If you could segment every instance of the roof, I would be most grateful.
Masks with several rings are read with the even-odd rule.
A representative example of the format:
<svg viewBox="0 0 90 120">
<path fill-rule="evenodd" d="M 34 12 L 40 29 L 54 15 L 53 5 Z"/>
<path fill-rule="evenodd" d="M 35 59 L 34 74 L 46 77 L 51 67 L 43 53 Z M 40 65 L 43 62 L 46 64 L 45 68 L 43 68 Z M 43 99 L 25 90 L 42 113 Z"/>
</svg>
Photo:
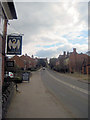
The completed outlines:
<svg viewBox="0 0 90 120">
<path fill-rule="evenodd" d="M 4 12 L 6 18 L 10 20 L 14 19 L 18 19 L 17 18 L 15 7 L 13 1 L 11 2 L 6 2 L 8 1 L 4 2 L 1 2 L 2 8 L 2 9 Z"/>
<path fill-rule="evenodd" d="M 13 19 L 17 19 L 17 17 L 15 7 L 13 2 L 8 2 L 8 5 L 10 9 Z"/>
<path fill-rule="evenodd" d="M 27 55 L 23 56 L 25 55 L 23 55 L 19 57 L 23 60 L 29 61 L 33 61 L 36 60 Z"/>
</svg>

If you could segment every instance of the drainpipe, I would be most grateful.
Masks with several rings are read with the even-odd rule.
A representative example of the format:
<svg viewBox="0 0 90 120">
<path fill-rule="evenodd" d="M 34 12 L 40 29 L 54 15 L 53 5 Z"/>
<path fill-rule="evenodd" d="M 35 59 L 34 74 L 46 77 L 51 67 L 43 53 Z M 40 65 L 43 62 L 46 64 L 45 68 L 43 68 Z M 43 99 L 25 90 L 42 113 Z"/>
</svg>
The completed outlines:
<svg viewBox="0 0 90 120">
<path fill-rule="evenodd" d="M 6 46 L 5 48 L 6 43 L 6 39 L 7 31 L 7 24 L 8 20 L 6 18 L 4 21 L 3 34 L 3 39 L 2 50 L 4 57 L 5 55 L 5 50 Z"/>
<path fill-rule="evenodd" d="M 3 54 L 2 61 L 2 84 L 4 80 L 5 65 L 5 50 L 6 46 L 5 48 L 6 43 L 6 39 L 7 31 L 7 24 L 8 20 L 6 19 L 4 19 L 3 34 L 2 47 L 2 56 Z"/>
</svg>

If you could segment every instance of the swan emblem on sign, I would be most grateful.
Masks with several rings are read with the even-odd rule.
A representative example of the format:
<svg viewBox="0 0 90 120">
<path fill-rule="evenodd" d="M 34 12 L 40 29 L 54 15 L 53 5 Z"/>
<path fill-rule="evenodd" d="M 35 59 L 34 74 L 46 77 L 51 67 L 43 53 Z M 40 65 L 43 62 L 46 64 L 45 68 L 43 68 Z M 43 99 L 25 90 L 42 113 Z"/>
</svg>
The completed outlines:
<svg viewBox="0 0 90 120">
<path fill-rule="evenodd" d="M 20 41 L 18 39 L 16 43 L 16 39 L 11 40 L 13 41 L 9 40 L 9 49 L 11 49 L 11 46 L 14 50 L 15 48 L 19 49 L 20 47 Z"/>
</svg>

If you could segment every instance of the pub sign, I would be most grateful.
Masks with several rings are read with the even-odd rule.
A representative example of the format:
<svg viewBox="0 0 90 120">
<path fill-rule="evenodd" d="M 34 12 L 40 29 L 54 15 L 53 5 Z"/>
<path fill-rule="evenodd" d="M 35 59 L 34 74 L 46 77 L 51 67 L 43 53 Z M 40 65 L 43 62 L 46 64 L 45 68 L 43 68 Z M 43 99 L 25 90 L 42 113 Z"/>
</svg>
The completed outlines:
<svg viewBox="0 0 90 120">
<path fill-rule="evenodd" d="M 22 47 L 22 36 L 16 36 L 8 35 L 7 40 L 7 54 L 10 55 L 21 55 Z"/>
</svg>

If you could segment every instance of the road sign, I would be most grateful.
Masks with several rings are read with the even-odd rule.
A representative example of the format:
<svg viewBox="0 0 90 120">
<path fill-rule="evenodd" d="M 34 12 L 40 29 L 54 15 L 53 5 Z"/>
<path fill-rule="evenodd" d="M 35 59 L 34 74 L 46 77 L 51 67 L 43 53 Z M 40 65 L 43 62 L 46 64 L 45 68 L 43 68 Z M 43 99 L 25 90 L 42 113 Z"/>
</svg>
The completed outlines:
<svg viewBox="0 0 90 120">
<path fill-rule="evenodd" d="M 7 54 L 12 55 L 21 55 L 22 45 L 22 36 L 16 36 L 8 35 L 7 40 Z"/>
</svg>

